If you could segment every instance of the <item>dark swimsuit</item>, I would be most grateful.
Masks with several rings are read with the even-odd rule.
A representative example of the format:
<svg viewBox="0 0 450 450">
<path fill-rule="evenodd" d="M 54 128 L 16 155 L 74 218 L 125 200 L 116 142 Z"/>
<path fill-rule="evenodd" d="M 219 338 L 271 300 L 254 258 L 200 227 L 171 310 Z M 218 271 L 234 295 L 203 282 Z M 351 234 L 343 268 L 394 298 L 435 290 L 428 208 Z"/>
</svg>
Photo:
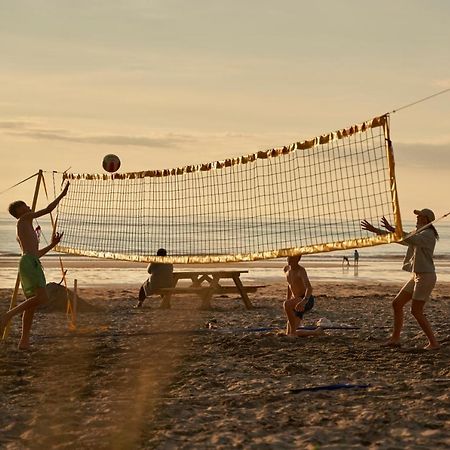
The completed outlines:
<svg viewBox="0 0 450 450">
<path fill-rule="evenodd" d="M 310 311 L 313 307 L 314 306 L 315 298 L 312 294 L 308 299 L 304 307 L 304 310 L 302 311 L 298 311 L 294 309 L 294 314 L 302 320 L 305 313 Z"/>
</svg>

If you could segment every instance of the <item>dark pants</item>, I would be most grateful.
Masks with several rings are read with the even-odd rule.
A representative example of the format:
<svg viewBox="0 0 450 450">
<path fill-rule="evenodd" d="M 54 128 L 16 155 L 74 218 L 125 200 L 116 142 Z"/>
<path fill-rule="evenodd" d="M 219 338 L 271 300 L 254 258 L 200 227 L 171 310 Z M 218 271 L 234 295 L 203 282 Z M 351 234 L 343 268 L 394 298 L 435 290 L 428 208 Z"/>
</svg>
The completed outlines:
<svg viewBox="0 0 450 450">
<path fill-rule="evenodd" d="M 152 295 L 152 289 L 150 284 L 147 280 L 140 288 L 139 292 L 138 297 L 139 304 L 142 304 L 146 298 L 148 296 Z M 157 287 L 159 288 L 166 288 L 173 287 L 173 282 L 172 285 L 163 285 Z"/>
</svg>

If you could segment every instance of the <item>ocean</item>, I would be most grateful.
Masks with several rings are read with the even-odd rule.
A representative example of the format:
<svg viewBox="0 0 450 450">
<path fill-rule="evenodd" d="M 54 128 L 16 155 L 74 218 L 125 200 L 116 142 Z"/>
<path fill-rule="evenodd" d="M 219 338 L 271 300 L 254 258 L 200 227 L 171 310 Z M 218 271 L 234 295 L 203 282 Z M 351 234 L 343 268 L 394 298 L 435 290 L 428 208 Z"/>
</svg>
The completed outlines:
<svg viewBox="0 0 450 450">
<path fill-rule="evenodd" d="M 360 258 L 358 267 L 354 267 L 353 250 L 348 250 L 304 256 L 301 263 L 307 268 L 311 281 L 359 282 L 358 281 L 402 282 L 408 280 L 409 274 L 401 270 L 401 263 L 407 247 L 397 244 L 388 244 L 359 249 Z M 69 256 L 61 253 L 63 260 L 70 260 L 69 277 L 78 279 L 81 284 L 92 286 L 119 284 L 139 285 L 146 277 L 145 264 L 140 263 L 123 265 L 110 263 L 106 269 L 103 261 L 92 258 Z M 14 286 L 17 271 L 17 265 L 20 249 L 16 239 L 15 220 L 5 213 L 0 213 L 0 289 Z M 241 278 L 246 282 L 260 284 L 283 280 L 284 259 L 259 261 L 251 263 L 228 263 L 225 268 L 231 269 L 248 270 Z M 435 225 L 441 237 L 436 246 L 435 261 L 439 280 L 450 282 L 450 221 L 443 221 Z M 60 281 L 60 271 L 54 262 L 58 254 L 53 252 L 43 258 L 43 262 L 48 280 Z M 39 224 L 42 230 L 41 247 L 47 245 L 51 234 L 51 225 L 48 218 L 39 219 Z M 416 222 L 406 222 L 404 226 L 405 230 L 413 230 Z M 343 264 L 343 255 L 348 257 L 350 265 Z M 175 270 L 183 270 L 185 266 L 181 265 Z"/>
</svg>

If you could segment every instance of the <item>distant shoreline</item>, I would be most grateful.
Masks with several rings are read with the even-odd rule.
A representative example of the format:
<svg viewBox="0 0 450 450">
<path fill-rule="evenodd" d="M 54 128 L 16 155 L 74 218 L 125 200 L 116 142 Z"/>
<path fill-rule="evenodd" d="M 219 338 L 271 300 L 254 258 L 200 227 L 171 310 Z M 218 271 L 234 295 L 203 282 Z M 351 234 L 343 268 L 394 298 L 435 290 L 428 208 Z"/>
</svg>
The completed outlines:
<svg viewBox="0 0 450 450">
<path fill-rule="evenodd" d="M 67 254 L 54 254 L 43 256 L 42 261 L 46 267 L 60 267 L 59 259 L 61 258 L 67 267 L 92 268 L 107 268 L 111 267 L 120 268 L 129 268 L 146 267 L 148 263 L 113 259 L 71 255 Z M 286 263 L 285 257 L 277 259 L 273 259 L 226 263 L 190 264 L 176 264 L 177 267 L 184 268 L 193 268 L 234 267 L 265 268 L 282 268 Z M 327 253 L 322 254 L 304 255 L 302 261 L 303 265 L 311 267 L 342 267 L 343 263 L 342 255 L 335 255 Z M 396 255 L 366 255 L 360 256 L 359 266 L 363 266 L 365 263 L 388 262 L 398 262 L 400 265 L 404 257 L 404 253 Z M 0 268 L 5 267 L 13 267 L 17 265 L 21 255 L 19 254 L 0 254 Z M 450 264 L 450 255 L 434 255 L 435 260 L 442 265 Z M 355 264 L 353 258 L 349 258 L 349 266 L 354 268 Z"/>
<path fill-rule="evenodd" d="M 68 267 L 91 268 L 129 268 L 146 267 L 148 263 L 103 258 L 99 258 L 61 254 L 51 254 L 42 258 L 43 265 L 46 267 L 59 267 L 59 257 Z M 287 263 L 285 258 L 274 259 L 225 263 L 191 264 L 176 264 L 177 267 L 184 268 L 199 268 L 230 267 L 267 268 L 282 268 Z M 342 256 L 325 254 L 320 255 L 305 255 L 302 260 L 303 265 L 311 267 L 342 267 Z M 378 256 L 368 256 L 360 258 L 359 265 L 369 262 L 396 261 L 400 263 L 403 259 L 403 255 L 380 255 Z M 0 268 L 5 267 L 16 267 L 20 258 L 20 254 L 0 254 Z M 349 258 L 350 267 L 354 267 L 354 262 L 352 258 Z M 437 257 L 436 259 L 446 259 Z"/>
<path fill-rule="evenodd" d="M 355 266 L 352 258 L 349 265 L 342 263 L 342 259 L 330 255 L 308 256 L 302 260 L 302 264 L 307 270 L 312 283 L 316 285 L 320 283 L 349 284 L 404 284 L 411 275 L 402 270 L 402 256 L 395 257 L 389 256 L 380 258 L 366 257 L 360 259 L 359 265 Z M 64 269 L 68 271 L 67 278 L 69 285 L 73 285 L 73 279 L 77 279 L 81 286 L 138 286 L 143 283 L 148 276 L 147 263 L 62 255 Z M 246 272 L 241 275 L 244 284 L 253 285 L 266 285 L 280 282 L 284 282 L 283 268 L 286 263 L 285 258 L 275 260 L 262 260 L 250 262 L 211 264 L 175 264 L 175 271 L 240 270 Z M 19 261 L 19 256 L 12 256 L 8 257 L 0 256 L 0 288 L 8 288 L 15 283 Z M 61 278 L 61 271 L 59 254 L 42 257 L 47 280 L 59 282 Z M 450 259 L 436 259 L 436 267 L 438 278 L 438 284 L 450 281 Z"/>
</svg>

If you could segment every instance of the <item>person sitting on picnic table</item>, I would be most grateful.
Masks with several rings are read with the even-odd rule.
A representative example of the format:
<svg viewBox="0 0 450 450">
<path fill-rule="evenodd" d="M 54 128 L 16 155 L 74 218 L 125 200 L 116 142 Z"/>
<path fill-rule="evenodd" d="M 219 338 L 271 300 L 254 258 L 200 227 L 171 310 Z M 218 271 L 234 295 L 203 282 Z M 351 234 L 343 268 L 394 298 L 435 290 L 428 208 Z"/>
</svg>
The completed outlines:
<svg viewBox="0 0 450 450">
<path fill-rule="evenodd" d="M 286 334 L 292 336 L 310 336 L 323 334 L 323 329 L 319 327 L 314 330 L 297 330 L 302 323 L 303 317 L 305 313 L 313 308 L 315 299 L 312 293 L 313 290 L 306 271 L 304 267 L 299 265 L 301 255 L 287 257 L 288 264 L 284 269 L 288 285 L 287 292 L 287 298 L 283 305 L 285 313 L 287 317 L 287 323 Z"/>
<path fill-rule="evenodd" d="M 139 291 L 138 302 L 135 308 L 140 308 L 147 296 L 149 296 L 156 290 L 162 288 L 170 288 L 174 286 L 173 273 L 173 264 L 165 263 L 159 263 L 155 262 L 148 265 L 147 270 L 150 275 L 150 277 L 141 287 Z M 167 256 L 167 252 L 164 248 L 160 248 L 157 252 L 157 256 Z"/>
</svg>

